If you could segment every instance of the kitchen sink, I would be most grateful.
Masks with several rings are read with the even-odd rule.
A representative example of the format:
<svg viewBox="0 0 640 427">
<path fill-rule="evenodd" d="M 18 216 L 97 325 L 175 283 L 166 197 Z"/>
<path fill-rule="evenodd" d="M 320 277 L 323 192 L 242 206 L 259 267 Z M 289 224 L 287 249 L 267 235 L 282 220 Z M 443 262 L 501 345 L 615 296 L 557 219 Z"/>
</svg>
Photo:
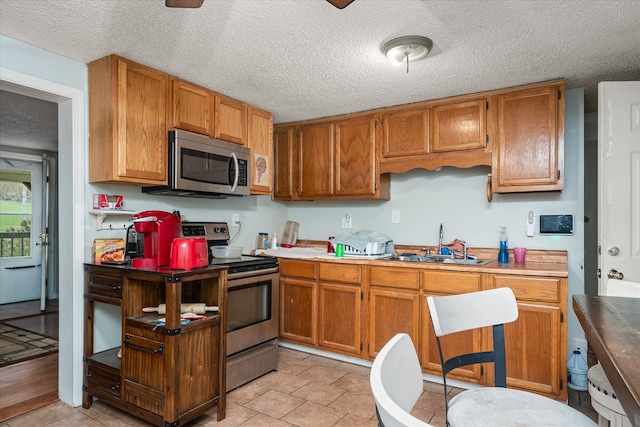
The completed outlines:
<svg viewBox="0 0 640 427">
<path fill-rule="evenodd" d="M 437 262 L 439 262 L 447 264 L 468 265 L 483 265 L 487 264 L 491 261 L 489 260 L 471 259 L 458 259 L 444 258 Z"/>
<path fill-rule="evenodd" d="M 431 255 L 427 256 L 411 255 L 397 255 L 385 260 L 408 262 L 436 263 L 459 265 L 470 265 L 479 266 L 488 264 L 491 260 L 471 259 L 450 258 L 452 256 L 440 255 Z"/>
</svg>

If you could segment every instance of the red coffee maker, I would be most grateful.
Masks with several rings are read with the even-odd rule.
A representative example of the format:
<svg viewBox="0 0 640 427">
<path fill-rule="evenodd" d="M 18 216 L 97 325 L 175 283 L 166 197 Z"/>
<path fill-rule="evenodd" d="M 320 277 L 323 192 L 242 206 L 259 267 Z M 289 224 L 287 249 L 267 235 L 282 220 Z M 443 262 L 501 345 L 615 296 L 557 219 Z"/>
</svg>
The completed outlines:
<svg viewBox="0 0 640 427">
<path fill-rule="evenodd" d="M 171 245 L 173 239 L 180 236 L 180 225 L 181 221 L 179 217 L 172 213 L 161 211 L 153 210 L 149 211 L 142 211 L 133 216 L 134 229 L 143 236 L 143 257 L 132 259 L 132 267 L 141 268 L 152 268 L 166 266 L 170 265 Z"/>
</svg>

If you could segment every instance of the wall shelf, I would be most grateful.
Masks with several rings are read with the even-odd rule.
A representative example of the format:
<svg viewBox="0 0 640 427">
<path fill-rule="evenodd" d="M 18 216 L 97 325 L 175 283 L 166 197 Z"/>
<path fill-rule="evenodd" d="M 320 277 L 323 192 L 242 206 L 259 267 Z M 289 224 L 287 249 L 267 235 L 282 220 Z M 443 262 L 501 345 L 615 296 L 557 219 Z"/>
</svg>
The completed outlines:
<svg viewBox="0 0 640 427">
<path fill-rule="evenodd" d="M 96 216 L 96 230 L 114 230 L 125 229 L 129 226 L 126 223 L 122 224 L 122 227 L 114 227 L 111 223 L 107 226 L 103 224 L 105 219 L 109 216 L 119 216 L 121 217 L 126 216 L 131 217 L 137 213 L 136 211 L 117 209 L 103 209 L 99 210 L 90 210 L 89 213 Z"/>
</svg>

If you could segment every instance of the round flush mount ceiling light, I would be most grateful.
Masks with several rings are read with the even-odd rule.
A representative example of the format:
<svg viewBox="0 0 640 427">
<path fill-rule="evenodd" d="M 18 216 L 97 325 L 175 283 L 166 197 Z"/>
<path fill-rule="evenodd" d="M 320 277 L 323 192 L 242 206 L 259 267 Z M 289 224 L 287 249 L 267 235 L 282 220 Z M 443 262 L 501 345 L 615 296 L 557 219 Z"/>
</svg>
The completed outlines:
<svg viewBox="0 0 640 427">
<path fill-rule="evenodd" d="M 408 73 L 409 62 L 418 60 L 426 57 L 429 53 L 433 46 L 432 40 L 426 37 L 420 36 L 403 36 L 387 41 L 382 47 L 382 51 L 392 64 L 399 65 L 406 61 Z"/>
</svg>

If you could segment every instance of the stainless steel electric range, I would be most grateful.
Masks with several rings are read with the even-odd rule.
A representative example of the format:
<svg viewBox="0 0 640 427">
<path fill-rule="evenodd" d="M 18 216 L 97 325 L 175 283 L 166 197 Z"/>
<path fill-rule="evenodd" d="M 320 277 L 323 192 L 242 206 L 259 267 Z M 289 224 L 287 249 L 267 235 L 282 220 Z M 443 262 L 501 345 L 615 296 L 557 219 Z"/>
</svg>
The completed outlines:
<svg viewBox="0 0 640 427">
<path fill-rule="evenodd" d="M 227 333 L 227 391 L 231 390 L 277 368 L 278 358 L 277 344 L 279 311 L 279 268 L 277 258 L 268 256 L 259 256 L 243 255 L 238 258 L 214 258 L 209 250 L 210 264 L 228 266 Z M 205 237 L 210 247 L 216 245 L 228 245 L 230 236 L 227 222 L 182 222 L 180 234 L 184 237 Z"/>
</svg>

